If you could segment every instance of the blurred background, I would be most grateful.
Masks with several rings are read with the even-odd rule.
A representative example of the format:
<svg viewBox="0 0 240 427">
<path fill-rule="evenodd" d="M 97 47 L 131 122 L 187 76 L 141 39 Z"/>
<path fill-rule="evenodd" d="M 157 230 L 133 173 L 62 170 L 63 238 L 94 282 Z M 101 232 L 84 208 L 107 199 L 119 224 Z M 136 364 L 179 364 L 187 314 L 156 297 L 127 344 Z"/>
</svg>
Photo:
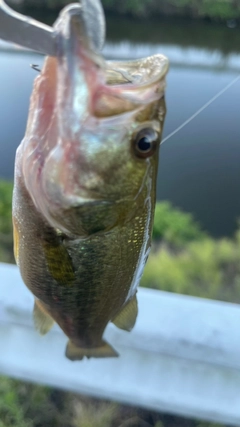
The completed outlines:
<svg viewBox="0 0 240 427">
<path fill-rule="evenodd" d="M 240 209 L 239 187 L 240 183 L 239 159 L 240 155 L 240 110 L 240 80 L 190 123 L 161 146 L 157 193 L 157 203 L 153 235 L 153 248 L 141 282 L 142 286 L 174 292 L 234 302 L 240 302 L 240 231 L 239 227 Z M 167 77 L 167 89 L 166 93 L 167 111 L 163 138 L 167 136 L 240 74 L 240 3 L 235 0 L 125 0 L 118 2 L 111 0 L 103 0 L 107 24 L 107 38 L 103 54 L 110 59 L 133 59 L 157 53 L 164 53 L 170 59 L 170 71 Z M 37 427 L 43 426 L 122 427 L 140 426 L 169 427 L 209 427 L 213 424 L 155 413 L 107 402 L 103 402 L 13 380 L 0 378 L 0 427 L 16 426 Z M 32 85 L 37 72 L 29 67 L 30 62 L 42 66 L 43 56 L 12 49 L 0 40 L 0 261 L 14 263 L 12 249 L 11 201 L 15 151 L 24 135 Z M 16 9 L 49 24 L 54 22 L 61 7 L 70 2 L 61 0 L 10 0 L 6 2 Z"/>
</svg>

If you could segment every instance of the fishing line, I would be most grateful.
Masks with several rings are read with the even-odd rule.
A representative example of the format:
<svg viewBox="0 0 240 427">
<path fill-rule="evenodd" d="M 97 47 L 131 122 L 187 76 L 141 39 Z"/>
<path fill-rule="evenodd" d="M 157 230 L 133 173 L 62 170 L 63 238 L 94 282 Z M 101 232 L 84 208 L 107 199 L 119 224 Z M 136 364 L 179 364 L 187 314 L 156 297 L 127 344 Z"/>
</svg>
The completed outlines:
<svg viewBox="0 0 240 427">
<path fill-rule="evenodd" d="M 229 83 L 220 91 L 215 95 L 189 118 L 178 127 L 166 137 L 161 141 L 161 145 L 162 144 L 173 136 L 177 133 L 189 123 L 203 111 L 217 99 L 224 93 L 240 79 L 240 73 L 236 78 Z"/>
</svg>

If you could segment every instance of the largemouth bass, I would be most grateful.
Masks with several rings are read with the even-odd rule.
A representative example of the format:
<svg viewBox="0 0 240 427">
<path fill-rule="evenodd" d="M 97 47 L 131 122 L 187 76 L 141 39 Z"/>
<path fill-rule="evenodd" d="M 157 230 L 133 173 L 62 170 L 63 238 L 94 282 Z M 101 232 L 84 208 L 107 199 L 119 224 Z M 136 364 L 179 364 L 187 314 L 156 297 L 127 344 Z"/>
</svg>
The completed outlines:
<svg viewBox="0 0 240 427">
<path fill-rule="evenodd" d="M 95 50 L 89 37 L 85 22 L 78 4 L 65 7 L 55 25 L 56 39 L 58 52 L 57 57 L 47 57 L 41 72 L 34 82 L 26 133 L 16 153 L 14 194 L 13 199 L 14 252 L 23 280 L 35 297 L 34 320 L 36 327 L 42 335 L 48 332 L 55 320 L 69 338 L 65 355 L 72 360 L 80 360 L 84 357 L 108 357 L 119 355 L 102 337 L 108 322 L 112 322 L 121 329 L 130 331 L 135 323 L 138 309 L 136 295 L 137 289 L 150 249 L 160 140 L 162 133 L 165 113 L 164 92 L 168 61 L 164 56 L 158 55 L 130 62 L 105 61 L 101 54 Z"/>
</svg>

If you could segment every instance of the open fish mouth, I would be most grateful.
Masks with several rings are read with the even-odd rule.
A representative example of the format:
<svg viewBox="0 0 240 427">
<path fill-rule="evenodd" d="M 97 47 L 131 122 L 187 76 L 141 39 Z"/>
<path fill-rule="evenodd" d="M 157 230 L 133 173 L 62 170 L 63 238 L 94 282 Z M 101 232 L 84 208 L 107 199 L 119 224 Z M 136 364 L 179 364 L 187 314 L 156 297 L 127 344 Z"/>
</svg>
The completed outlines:
<svg viewBox="0 0 240 427">
<path fill-rule="evenodd" d="M 55 24 L 55 30 L 57 35 L 59 70 L 59 87 L 65 87 L 64 93 L 58 95 L 64 102 L 66 108 L 66 99 L 79 116 L 79 111 L 84 116 L 89 115 L 99 118 L 106 118 L 130 112 L 140 107 L 155 101 L 163 96 L 165 85 L 165 76 L 169 67 L 168 59 L 163 55 L 158 54 L 150 57 L 132 61 L 105 61 L 100 52 L 96 51 L 90 38 L 88 29 L 81 13 L 81 8 L 74 4 L 64 8 Z"/>
</svg>

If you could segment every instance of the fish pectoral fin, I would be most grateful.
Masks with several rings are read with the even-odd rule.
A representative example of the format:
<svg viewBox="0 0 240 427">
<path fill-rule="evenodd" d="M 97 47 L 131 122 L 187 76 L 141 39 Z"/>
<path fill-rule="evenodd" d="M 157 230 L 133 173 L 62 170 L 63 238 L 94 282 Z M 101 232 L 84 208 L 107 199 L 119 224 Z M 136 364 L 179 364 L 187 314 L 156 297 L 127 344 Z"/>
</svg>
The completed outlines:
<svg viewBox="0 0 240 427">
<path fill-rule="evenodd" d="M 72 361 L 81 360 L 85 357 L 89 358 L 93 357 L 96 358 L 117 357 L 119 356 L 117 352 L 107 343 L 104 341 L 102 341 L 102 345 L 98 347 L 92 348 L 85 348 L 76 346 L 72 341 L 69 341 L 67 345 L 65 354 L 67 358 L 71 360 Z"/>
<path fill-rule="evenodd" d="M 54 323 L 54 321 L 50 315 L 48 314 L 44 308 L 44 305 L 39 300 L 35 299 L 33 314 L 34 320 L 34 324 L 37 331 L 42 335 L 44 335 L 50 330 Z"/>
<path fill-rule="evenodd" d="M 57 243 L 53 244 L 47 243 L 49 242 L 44 242 L 43 245 L 45 255 L 47 263 L 48 269 L 51 275 L 60 285 L 64 286 L 68 286 L 74 283 L 75 276 L 74 270 L 72 260 L 68 252 L 66 247 L 62 244 Z"/>
<path fill-rule="evenodd" d="M 118 314 L 112 321 L 113 324 L 119 328 L 127 331 L 131 331 L 134 326 L 135 325 L 138 313 L 138 304 L 136 294 L 135 295 L 123 308 Z"/>
</svg>

